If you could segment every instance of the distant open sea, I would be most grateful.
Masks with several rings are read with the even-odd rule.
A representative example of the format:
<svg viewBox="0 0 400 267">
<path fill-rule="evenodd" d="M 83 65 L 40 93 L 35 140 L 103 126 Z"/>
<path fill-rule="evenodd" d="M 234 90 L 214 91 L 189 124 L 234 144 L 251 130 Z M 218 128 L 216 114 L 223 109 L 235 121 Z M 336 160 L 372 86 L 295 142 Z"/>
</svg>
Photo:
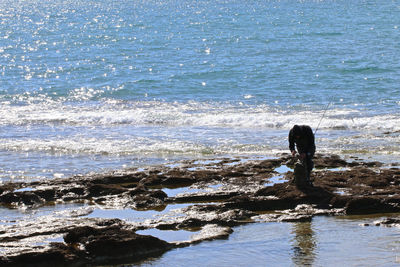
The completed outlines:
<svg viewBox="0 0 400 267">
<path fill-rule="evenodd" d="M 160 0 L 0 0 L 0 181 L 28 181 L 162 163 L 187 158 L 228 157 L 275 155 L 288 150 L 287 133 L 294 124 L 307 124 L 316 130 L 317 151 L 323 153 L 337 153 L 345 157 L 357 155 L 371 160 L 398 161 L 400 153 L 400 2 L 386 0 L 316 1 Z"/>
</svg>

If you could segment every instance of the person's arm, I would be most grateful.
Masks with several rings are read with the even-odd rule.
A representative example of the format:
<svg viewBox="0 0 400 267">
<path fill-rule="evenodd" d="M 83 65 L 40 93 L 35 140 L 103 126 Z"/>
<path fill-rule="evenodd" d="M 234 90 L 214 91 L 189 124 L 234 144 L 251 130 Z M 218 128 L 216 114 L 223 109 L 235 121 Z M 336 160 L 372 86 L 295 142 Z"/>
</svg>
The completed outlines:
<svg viewBox="0 0 400 267">
<path fill-rule="evenodd" d="M 295 152 L 296 152 L 295 149 L 295 145 L 294 138 L 292 130 L 290 130 L 289 133 L 289 138 L 288 136 L 289 144 L 289 148 L 293 156 L 294 156 Z"/>
</svg>

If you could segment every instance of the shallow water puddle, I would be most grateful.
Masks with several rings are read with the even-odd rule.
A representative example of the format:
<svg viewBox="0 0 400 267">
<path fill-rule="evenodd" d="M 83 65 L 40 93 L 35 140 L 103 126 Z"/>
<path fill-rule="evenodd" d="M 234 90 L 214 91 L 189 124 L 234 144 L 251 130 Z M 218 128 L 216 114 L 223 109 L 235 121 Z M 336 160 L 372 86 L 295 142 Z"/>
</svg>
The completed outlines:
<svg viewBox="0 0 400 267">
<path fill-rule="evenodd" d="M 350 168 L 344 167 L 338 167 L 334 168 L 329 168 L 317 169 L 314 171 L 328 171 L 335 172 L 346 171 L 350 170 Z"/>
<path fill-rule="evenodd" d="M 286 165 L 281 165 L 281 166 L 274 169 L 274 171 L 280 173 L 278 174 L 283 174 L 289 172 L 293 172 L 293 169 L 290 168 Z"/>
<path fill-rule="evenodd" d="M 169 197 L 174 197 L 180 194 L 190 193 L 194 193 L 207 192 L 203 189 L 200 189 L 188 187 L 181 187 L 177 188 L 163 188 L 162 191 L 164 191 L 168 196 Z"/>
<path fill-rule="evenodd" d="M 206 160 L 198 160 L 194 162 L 193 161 L 193 165 L 213 165 L 217 164 L 221 162 L 221 159 L 216 159 L 208 160 L 204 159 Z"/>
<path fill-rule="evenodd" d="M 342 195 L 342 196 L 346 195 L 350 195 L 348 191 L 348 189 L 343 188 L 339 188 L 335 191 L 334 192 L 335 194 Z"/>
<path fill-rule="evenodd" d="M 64 242 L 64 240 L 63 235 L 59 235 L 57 236 L 50 236 L 49 238 L 42 240 L 39 241 L 34 244 L 37 246 L 44 246 L 48 245 L 53 242 L 60 242 L 60 243 Z M 44 236 L 40 237 L 43 238 L 43 237 Z"/>
<path fill-rule="evenodd" d="M 268 179 L 268 182 L 264 183 L 264 186 L 272 186 L 276 184 L 284 183 L 288 181 L 287 179 L 283 179 L 286 177 L 283 175 L 278 175 L 280 176 L 275 176 Z"/>
<path fill-rule="evenodd" d="M 29 187 L 25 187 L 27 188 L 21 188 L 13 191 L 16 192 L 26 192 L 33 191 L 36 189 Z"/>
<path fill-rule="evenodd" d="M 190 241 L 192 236 L 195 234 L 199 233 L 201 231 L 197 231 L 177 230 L 176 231 L 170 230 L 146 229 L 148 230 L 144 230 L 138 231 L 135 233 L 142 235 L 150 235 L 166 241 L 168 242 L 185 241 Z"/>
<path fill-rule="evenodd" d="M 224 185 L 220 184 L 216 184 L 214 185 L 207 185 L 207 187 L 202 188 L 188 187 L 168 188 L 162 188 L 162 192 L 163 190 L 168 196 L 169 197 L 175 197 L 182 194 L 187 194 L 206 193 L 216 191 L 222 187 Z"/>
<path fill-rule="evenodd" d="M 33 220 L 40 217 L 54 214 L 58 214 L 58 216 L 62 216 L 63 213 L 67 213 L 70 215 L 73 213 L 77 213 L 80 209 L 85 207 L 85 204 L 75 203 L 70 204 L 61 204 L 45 206 L 41 207 L 37 209 L 26 209 L 22 210 L 18 209 L 14 209 L 0 208 L 0 225 L 8 225 L 15 224 L 23 220 L 26 221 Z"/>
<path fill-rule="evenodd" d="M 189 204 L 172 204 L 174 205 L 169 205 L 164 209 L 160 211 L 154 210 L 150 210 L 140 211 L 132 209 L 106 209 L 96 208 L 86 217 L 91 218 L 99 218 L 108 219 L 117 218 L 128 221 L 132 221 L 137 222 L 142 221 L 148 219 L 154 219 L 154 218 L 167 215 L 169 213 L 174 216 L 179 215 L 179 210 L 189 206 Z"/>
<path fill-rule="evenodd" d="M 250 224 L 235 227 L 233 232 L 228 239 L 201 243 L 195 246 L 191 246 L 169 251 L 157 259 L 141 263 L 140 266 L 178 266 L 183 262 L 190 262 L 191 266 L 268 266 L 397 266 L 400 254 L 400 246 L 399 242 L 400 230 L 394 227 L 363 227 L 359 224 L 372 222 L 377 218 L 349 217 L 340 217 L 322 216 L 313 218 L 311 222 L 285 223 L 279 223 L 275 222 Z"/>
<path fill-rule="evenodd" d="M 247 161 L 243 160 L 239 159 L 241 160 L 235 160 L 225 163 L 223 163 L 224 166 L 228 166 L 230 167 L 238 165 L 243 163 Z"/>
<path fill-rule="evenodd" d="M 163 165 L 165 167 L 172 169 L 181 167 L 183 165 L 180 163 L 172 163 Z"/>
</svg>

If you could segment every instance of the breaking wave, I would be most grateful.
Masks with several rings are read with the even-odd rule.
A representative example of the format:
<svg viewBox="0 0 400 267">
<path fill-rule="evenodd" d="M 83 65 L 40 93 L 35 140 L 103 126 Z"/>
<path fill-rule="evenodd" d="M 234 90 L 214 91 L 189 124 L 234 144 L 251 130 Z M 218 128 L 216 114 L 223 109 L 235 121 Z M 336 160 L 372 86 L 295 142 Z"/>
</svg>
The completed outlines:
<svg viewBox="0 0 400 267">
<path fill-rule="evenodd" d="M 391 131 L 400 131 L 400 126 L 398 122 L 400 118 L 400 114 L 378 114 L 374 115 L 363 113 L 359 110 L 347 108 L 335 108 L 328 110 L 325 115 L 323 110 L 299 109 L 295 107 L 284 107 L 264 105 L 247 106 L 239 104 L 190 102 L 186 103 L 153 101 L 143 102 L 113 101 L 87 103 L 83 105 L 54 102 L 43 102 L 20 105 L 5 103 L 0 103 L 0 125 L 16 126 L 39 125 L 95 126 L 110 127 L 117 125 L 126 125 L 139 126 L 143 125 L 154 126 L 168 126 L 177 127 L 182 126 L 205 127 L 261 128 L 266 129 L 288 129 L 295 124 L 308 124 L 314 129 L 319 125 L 321 129 L 329 130 L 360 129 Z"/>
</svg>

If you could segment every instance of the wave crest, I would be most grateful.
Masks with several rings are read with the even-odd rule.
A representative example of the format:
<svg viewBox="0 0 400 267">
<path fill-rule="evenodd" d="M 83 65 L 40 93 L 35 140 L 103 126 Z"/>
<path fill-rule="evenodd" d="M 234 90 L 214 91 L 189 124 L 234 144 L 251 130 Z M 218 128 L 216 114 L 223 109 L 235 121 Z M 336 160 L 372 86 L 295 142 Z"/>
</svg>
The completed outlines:
<svg viewBox="0 0 400 267">
<path fill-rule="evenodd" d="M 292 108 L 284 109 L 265 105 L 245 106 L 222 103 L 202 103 L 198 102 L 174 103 L 155 101 L 144 102 L 108 101 L 104 102 L 85 103 L 85 105 L 51 102 L 32 103 L 28 105 L 16 105 L 4 102 L 0 104 L 0 125 L 16 126 L 35 125 L 97 126 L 110 127 L 117 125 L 128 125 L 139 126 L 143 125 L 154 126 L 165 126 L 222 127 L 243 128 L 288 129 L 295 124 L 308 124 L 314 129 L 319 125 L 320 129 L 331 130 L 360 129 L 394 131 L 400 130 L 399 120 L 400 116 L 392 114 L 375 115 L 363 114 L 356 110 L 336 108 L 328 111 L 320 123 L 324 111 L 299 110 Z"/>
</svg>

